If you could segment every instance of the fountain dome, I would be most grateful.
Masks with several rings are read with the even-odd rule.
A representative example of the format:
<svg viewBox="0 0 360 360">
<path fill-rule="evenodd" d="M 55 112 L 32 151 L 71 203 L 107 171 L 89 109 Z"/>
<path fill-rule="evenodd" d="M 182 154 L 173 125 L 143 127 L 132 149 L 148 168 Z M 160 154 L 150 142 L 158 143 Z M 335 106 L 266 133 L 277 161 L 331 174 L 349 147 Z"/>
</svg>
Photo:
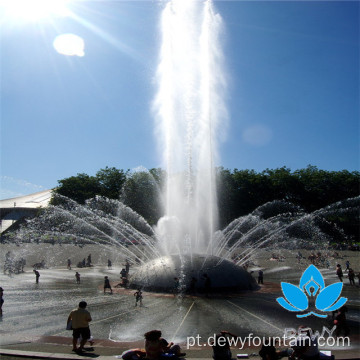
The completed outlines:
<svg viewBox="0 0 360 360">
<path fill-rule="evenodd" d="M 202 292 L 204 285 L 204 275 L 207 274 L 211 280 L 211 290 L 217 292 L 233 292 L 247 290 L 256 290 L 258 286 L 254 278 L 244 269 L 227 260 L 213 255 L 198 255 L 200 254 L 184 255 L 175 254 L 157 258 L 145 263 L 131 276 L 130 283 L 130 288 L 140 288 L 147 291 L 170 292 L 174 289 L 175 282 L 173 278 L 178 278 L 180 283 L 180 291 L 185 292 L 189 290 L 190 282 L 193 277 L 197 279 L 196 288 L 196 292 Z"/>
</svg>

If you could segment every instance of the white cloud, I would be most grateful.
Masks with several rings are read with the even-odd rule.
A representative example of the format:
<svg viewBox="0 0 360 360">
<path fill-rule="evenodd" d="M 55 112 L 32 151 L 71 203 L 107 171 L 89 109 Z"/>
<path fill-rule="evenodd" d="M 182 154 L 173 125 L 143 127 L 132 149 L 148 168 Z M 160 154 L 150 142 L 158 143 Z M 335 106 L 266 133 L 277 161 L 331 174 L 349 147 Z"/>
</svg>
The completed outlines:
<svg viewBox="0 0 360 360">
<path fill-rule="evenodd" d="M 7 199 L 22 196 L 41 191 L 46 190 L 43 186 L 30 183 L 28 181 L 7 176 L 1 176 L 0 179 L 1 186 L 0 189 L 0 199 Z"/>
</svg>

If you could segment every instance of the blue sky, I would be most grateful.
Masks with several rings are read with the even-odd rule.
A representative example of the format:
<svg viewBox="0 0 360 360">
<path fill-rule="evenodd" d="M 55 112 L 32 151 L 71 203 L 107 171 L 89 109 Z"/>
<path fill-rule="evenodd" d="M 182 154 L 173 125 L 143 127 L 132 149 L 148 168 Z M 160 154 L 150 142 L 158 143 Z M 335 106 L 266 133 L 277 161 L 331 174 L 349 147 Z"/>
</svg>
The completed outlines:
<svg viewBox="0 0 360 360">
<path fill-rule="evenodd" d="M 159 19 L 164 1 L 88 1 L 69 1 L 68 8 L 76 15 L 72 17 L 49 15 L 36 20 L 28 20 L 16 12 L 3 18 L 1 28 L 1 199 L 9 198 L 55 187 L 58 180 L 81 173 L 93 175 L 100 169 L 109 166 L 127 170 L 142 166 L 149 168 L 161 166 L 154 131 L 154 120 L 150 107 L 156 90 L 154 80 L 160 44 Z M 220 146 L 221 166 L 231 169 L 253 169 L 257 171 L 285 166 L 295 170 L 311 164 L 326 170 L 359 170 L 359 1 L 215 1 L 215 5 L 225 24 L 223 43 L 229 80 L 227 102 L 229 117 L 227 138 Z M 85 53 L 83 57 L 63 55 L 54 50 L 53 43 L 56 36 L 67 33 L 77 34 L 85 41 Z"/>
</svg>

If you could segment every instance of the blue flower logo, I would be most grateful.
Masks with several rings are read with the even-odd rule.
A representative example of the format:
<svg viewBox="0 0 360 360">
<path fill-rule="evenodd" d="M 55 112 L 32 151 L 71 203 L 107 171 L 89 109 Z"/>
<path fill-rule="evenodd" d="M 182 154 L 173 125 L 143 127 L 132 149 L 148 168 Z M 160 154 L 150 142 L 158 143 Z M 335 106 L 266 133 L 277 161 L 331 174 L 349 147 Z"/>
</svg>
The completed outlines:
<svg viewBox="0 0 360 360">
<path fill-rule="evenodd" d="M 316 298 L 315 303 L 316 309 L 323 312 L 328 311 L 333 311 L 338 309 L 346 303 L 347 299 L 343 297 L 339 298 L 342 290 L 343 284 L 342 282 L 335 283 L 325 287 L 324 280 L 319 270 L 314 265 L 310 265 L 304 272 L 300 280 L 299 287 L 289 283 L 282 282 L 281 285 L 284 298 L 280 297 L 275 300 L 284 308 L 290 311 L 299 312 L 307 310 L 309 306 L 309 298 Z M 312 315 L 323 318 L 328 316 L 324 314 L 320 314 L 310 311 L 309 313 L 297 315 L 298 319 Z"/>
</svg>

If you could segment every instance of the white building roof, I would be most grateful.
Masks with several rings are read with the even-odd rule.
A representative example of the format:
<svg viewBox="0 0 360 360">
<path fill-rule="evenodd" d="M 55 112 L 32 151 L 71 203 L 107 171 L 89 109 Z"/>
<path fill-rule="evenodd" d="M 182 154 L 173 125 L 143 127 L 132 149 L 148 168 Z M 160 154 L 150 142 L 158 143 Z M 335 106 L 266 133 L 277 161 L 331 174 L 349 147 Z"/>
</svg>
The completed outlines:
<svg viewBox="0 0 360 360">
<path fill-rule="evenodd" d="M 51 194 L 52 190 L 47 190 L 39 192 L 28 195 L 8 199 L 0 200 L 0 209 L 12 208 L 16 207 L 27 208 L 32 208 L 45 207 L 48 205 L 51 198 Z"/>
</svg>

